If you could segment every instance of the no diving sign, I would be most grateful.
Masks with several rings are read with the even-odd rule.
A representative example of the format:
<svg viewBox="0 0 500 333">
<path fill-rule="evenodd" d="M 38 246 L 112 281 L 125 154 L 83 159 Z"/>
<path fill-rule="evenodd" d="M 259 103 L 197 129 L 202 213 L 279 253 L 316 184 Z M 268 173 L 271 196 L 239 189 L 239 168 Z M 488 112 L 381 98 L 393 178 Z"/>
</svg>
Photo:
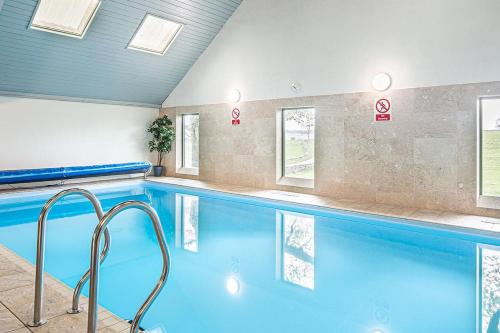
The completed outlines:
<svg viewBox="0 0 500 333">
<path fill-rule="evenodd" d="M 238 108 L 234 108 L 232 111 L 232 125 L 239 125 L 240 123 L 240 110 Z"/>
<path fill-rule="evenodd" d="M 383 121 L 392 121 L 391 112 L 392 105 L 390 99 L 386 98 L 377 98 L 375 101 L 374 110 L 375 116 L 375 120 L 376 122 Z"/>
</svg>

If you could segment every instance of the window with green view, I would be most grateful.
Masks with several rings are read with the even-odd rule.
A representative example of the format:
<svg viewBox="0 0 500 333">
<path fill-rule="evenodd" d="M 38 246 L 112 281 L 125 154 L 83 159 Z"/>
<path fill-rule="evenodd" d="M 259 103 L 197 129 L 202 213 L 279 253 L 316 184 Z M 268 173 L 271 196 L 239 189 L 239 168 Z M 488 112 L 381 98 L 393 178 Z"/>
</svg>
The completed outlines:
<svg viewBox="0 0 500 333">
<path fill-rule="evenodd" d="M 199 114 L 186 114 L 182 116 L 182 168 L 199 168 Z"/>
<path fill-rule="evenodd" d="M 295 109 L 283 109 L 282 140 L 282 155 L 283 166 L 282 175 L 287 178 L 314 179 L 315 134 L 315 108 L 299 108 Z"/>
<path fill-rule="evenodd" d="M 488 196 L 500 197 L 500 98 L 484 98 L 480 100 L 480 150 L 480 181 L 481 195 Z"/>
</svg>

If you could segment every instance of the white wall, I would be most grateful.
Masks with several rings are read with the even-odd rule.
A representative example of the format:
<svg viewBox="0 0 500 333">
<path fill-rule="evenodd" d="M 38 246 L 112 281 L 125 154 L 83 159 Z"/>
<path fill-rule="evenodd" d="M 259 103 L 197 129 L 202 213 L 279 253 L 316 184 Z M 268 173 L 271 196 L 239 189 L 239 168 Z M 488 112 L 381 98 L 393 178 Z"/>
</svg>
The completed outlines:
<svg viewBox="0 0 500 333">
<path fill-rule="evenodd" d="M 60 101 L 9 97 L 0 97 L 0 170 L 11 169 L 52 167 L 114 163 L 151 160 L 147 147 L 146 126 L 159 115 L 159 109 L 150 108 Z"/>
<path fill-rule="evenodd" d="M 500 0 L 346 0 L 245 0 L 209 47 L 165 102 L 163 106 L 197 105 L 224 102 L 229 88 L 237 87 L 241 90 L 244 100 L 254 100 L 301 96 L 306 96 L 370 90 L 371 75 L 384 70 L 393 76 L 395 88 L 404 88 L 500 80 L 500 62 L 497 57 L 500 52 Z M 298 95 L 291 91 L 290 84 L 294 81 L 300 82 L 303 88 Z"/>
</svg>

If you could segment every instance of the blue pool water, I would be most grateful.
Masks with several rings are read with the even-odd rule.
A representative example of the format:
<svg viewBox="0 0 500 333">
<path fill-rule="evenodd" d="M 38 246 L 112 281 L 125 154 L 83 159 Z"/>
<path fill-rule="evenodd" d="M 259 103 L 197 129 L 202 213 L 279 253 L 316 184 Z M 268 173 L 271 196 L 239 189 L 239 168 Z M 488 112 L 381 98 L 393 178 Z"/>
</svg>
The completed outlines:
<svg viewBox="0 0 500 333">
<path fill-rule="evenodd" d="M 498 245 L 500 241 L 494 238 L 413 225 L 400 221 L 364 215 L 315 209 L 220 194 L 195 191 L 145 182 L 132 185 L 96 190 L 106 210 L 124 200 L 141 200 L 152 204 L 160 215 L 172 255 L 171 275 L 164 289 L 144 319 L 142 326 L 154 332 L 183 333 L 281 333 L 327 332 L 344 333 L 371 333 L 378 330 L 388 333 L 469 333 L 476 331 L 476 248 L 478 243 Z M 99 303 L 124 318 L 132 318 L 156 282 L 161 270 L 161 257 L 153 229 L 143 212 L 127 211 L 109 224 L 112 240 L 111 250 L 101 272 Z M 46 270 L 70 286 L 74 286 L 89 264 L 90 236 L 97 221 L 89 203 L 77 197 L 67 197 L 51 211 L 47 228 Z M 31 195 L 0 198 L 0 242 L 33 263 L 35 255 L 37 217 L 49 194 Z"/>
</svg>

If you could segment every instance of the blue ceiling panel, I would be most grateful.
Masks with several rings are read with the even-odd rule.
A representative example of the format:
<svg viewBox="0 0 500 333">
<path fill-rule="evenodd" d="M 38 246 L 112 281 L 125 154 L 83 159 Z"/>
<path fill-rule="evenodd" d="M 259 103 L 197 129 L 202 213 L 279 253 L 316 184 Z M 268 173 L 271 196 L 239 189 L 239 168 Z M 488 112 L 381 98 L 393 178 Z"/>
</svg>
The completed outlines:
<svg viewBox="0 0 500 333">
<path fill-rule="evenodd" d="M 104 0 L 84 38 L 78 39 L 35 30 L 28 27 L 38 0 L 0 0 L 0 27 L 0 93 L 47 95 L 60 97 L 155 105 L 160 105 L 176 86 L 207 47 L 239 5 L 242 0 Z M 152 14 L 185 24 L 184 28 L 165 55 L 161 56 L 131 50 L 126 48 L 136 30 L 147 13 Z"/>
</svg>

